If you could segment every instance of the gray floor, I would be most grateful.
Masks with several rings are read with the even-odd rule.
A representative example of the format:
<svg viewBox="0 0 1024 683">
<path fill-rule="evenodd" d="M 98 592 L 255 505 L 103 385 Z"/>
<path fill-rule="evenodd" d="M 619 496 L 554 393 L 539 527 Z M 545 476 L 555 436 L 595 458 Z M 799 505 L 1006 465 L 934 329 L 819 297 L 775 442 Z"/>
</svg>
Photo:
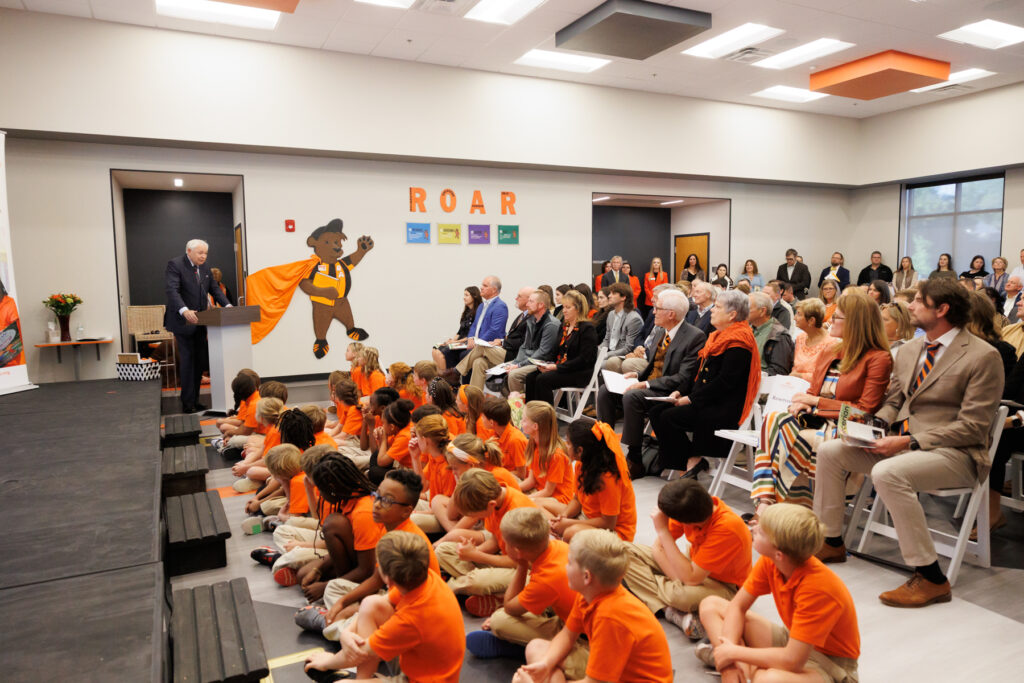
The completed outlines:
<svg viewBox="0 0 1024 683">
<path fill-rule="evenodd" d="M 907 575 L 856 557 L 834 568 L 852 592 L 857 609 L 862 642 L 861 681 L 950 681 L 1018 679 L 1024 635 L 1024 515 L 1006 511 L 1010 523 L 993 537 L 993 567 L 986 569 L 964 564 L 951 603 L 915 610 L 899 610 L 882 606 L 876 595 L 902 583 Z M 276 657 L 332 645 L 315 636 L 301 634 L 291 621 L 292 612 L 306 603 L 298 588 L 281 588 L 273 582 L 267 570 L 250 561 L 249 550 L 270 542 L 269 535 L 244 536 L 239 528 L 247 495 L 223 499 L 234 533 L 228 541 L 228 567 L 172 579 L 173 586 L 190 586 L 238 576 L 246 577 L 258 608 L 263 636 L 271 661 Z M 677 628 L 662 621 L 670 647 L 677 680 L 700 680 L 711 674 L 692 656 L 693 647 Z M 650 543 L 655 535 L 648 519 L 663 481 L 648 477 L 635 483 L 639 518 L 637 542 Z M 516 663 L 500 660 L 477 660 L 467 653 L 462 681 L 510 681 Z M 327 390 L 319 384 L 292 388 L 289 404 L 322 399 Z M 276 683 L 307 680 L 296 663 L 271 670 Z M 728 486 L 724 498 L 738 512 L 752 509 L 746 493 Z M 881 538 L 868 551 L 892 561 L 900 560 L 894 543 Z M 229 486 L 234 479 L 226 468 L 208 474 L 208 488 Z M 774 620 L 779 620 L 770 598 L 765 596 L 756 603 L 754 610 Z M 466 616 L 466 632 L 479 628 L 480 620 Z M 945 506 L 928 503 L 935 515 L 949 512 Z"/>
</svg>

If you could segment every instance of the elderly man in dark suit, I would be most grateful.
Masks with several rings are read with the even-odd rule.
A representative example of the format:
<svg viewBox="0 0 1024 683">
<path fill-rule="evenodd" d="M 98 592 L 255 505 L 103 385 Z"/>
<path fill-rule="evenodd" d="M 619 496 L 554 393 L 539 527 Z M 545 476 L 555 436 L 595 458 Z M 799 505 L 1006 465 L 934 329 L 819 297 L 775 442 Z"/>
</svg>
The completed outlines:
<svg viewBox="0 0 1024 683">
<path fill-rule="evenodd" d="M 180 396 L 183 412 L 190 413 L 206 409 L 198 401 L 202 373 L 208 364 L 208 354 L 206 328 L 198 324 L 197 313 L 207 309 L 210 295 L 222 306 L 232 306 L 213 278 L 210 269 L 206 264 L 209 246 L 204 240 L 194 239 L 187 242 L 185 254 L 168 261 L 165 274 L 167 302 L 164 321 L 165 327 L 175 335 L 179 363 L 181 392 Z"/>
<path fill-rule="evenodd" d="M 811 276 L 808 267 L 803 263 L 797 260 L 797 251 L 791 248 L 786 251 L 785 262 L 778 267 L 776 279 L 787 282 L 792 285 L 795 297 L 800 301 L 807 297 L 811 283 Z"/>
<path fill-rule="evenodd" d="M 621 396 L 608 391 L 607 385 L 601 387 L 598 397 L 598 418 L 614 426 L 617 404 L 621 398 L 624 420 L 622 444 L 628 447 L 627 456 L 631 478 L 636 479 L 647 474 L 641 458 L 644 421 L 651 407 L 659 404 L 646 399 L 650 397 L 664 397 L 675 391 L 689 393 L 699 362 L 698 353 L 705 343 L 706 334 L 684 320 L 690 307 L 686 296 L 678 290 L 672 289 L 659 293 L 654 309 L 656 330 L 662 330 L 662 336 L 647 366 L 640 374 L 626 373 L 624 377 L 637 379 Z"/>
</svg>

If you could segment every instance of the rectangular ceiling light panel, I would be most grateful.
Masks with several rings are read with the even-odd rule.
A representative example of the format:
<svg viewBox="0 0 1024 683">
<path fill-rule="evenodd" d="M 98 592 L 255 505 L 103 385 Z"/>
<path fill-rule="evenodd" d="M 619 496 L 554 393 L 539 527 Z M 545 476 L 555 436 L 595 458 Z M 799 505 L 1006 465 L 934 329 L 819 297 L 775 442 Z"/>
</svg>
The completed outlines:
<svg viewBox="0 0 1024 683">
<path fill-rule="evenodd" d="M 513 25 L 546 1 L 544 0 L 480 0 L 480 2 L 465 14 L 465 18 L 484 22 L 508 25 Z"/>
<path fill-rule="evenodd" d="M 555 37 L 556 47 L 637 60 L 643 60 L 689 39 L 711 27 L 711 14 L 639 0 L 608 0 L 596 8 L 557 32 Z"/>
<path fill-rule="evenodd" d="M 950 63 L 892 50 L 890 50 L 810 74 L 810 90 L 840 96 L 863 100 L 871 100 L 927 86 L 943 83 L 949 77 Z"/>
<path fill-rule="evenodd" d="M 963 83 L 995 75 L 995 72 L 993 72 L 978 68 L 972 68 L 950 74 L 947 80 L 933 85 L 915 89 L 911 91 L 917 93 L 926 92 L 949 86 L 955 84 Z"/>
<path fill-rule="evenodd" d="M 256 8 L 289 13 L 293 14 L 300 0 L 218 0 L 226 3 Z"/>
<path fill-rule="evenodd" d="M 829 96 L 826 94 L 813 92 L 809 90 L 787 86 L 776 85 L 752 94 L 753 96 L 795 103 L 804 103 L 823 98 Z"/>
<path fill-rule="evenodd" d="M 786 69 L 853 47 L 854 44 L 833 39 L 822 38 L 772 56 L 753 64 L 758 67 L 776 69 Z"/>
<path fill-rule="evenodd" d="M 939 35 L 938 37 L 954 42 L 970 44 L 976 46 L 989 49 L 998 49 L 1019 43 L 1024 42 L 1024 28 L 990 19 L 986 19 Z"/>
<path fill-rule="evenodd" d="M 608 64 L 611 60 L 568 53 L 535 49 L 525 54 L 513 63 L 520 65 L 582 73 L 588 73 L 596 70 Z"/>
<path fill-rule="evenodd" d="M 747 23 L 696 45 L 682 52 L 682 54 L 698 57 L 712 59 L 720 58 L 744 48 L 753 46 L 782 34 L 784 30 L 754 23 Z"/>
<path fill-rule="evenodd" d="M 158 14 L 175 18 L 232 25 L 255 29 L 272 30 L 276 28 L 281 12 L 208 0 L 156 0 L 156 9 Z"/>
<path fill-rule="evenodd" d="M 366 4 L 371 4 L 386 7 L 403 9 L 407 9 L 413 5 L 417 0 L 355 0 L 356 2 L 360 2 Z"/>
</svg>

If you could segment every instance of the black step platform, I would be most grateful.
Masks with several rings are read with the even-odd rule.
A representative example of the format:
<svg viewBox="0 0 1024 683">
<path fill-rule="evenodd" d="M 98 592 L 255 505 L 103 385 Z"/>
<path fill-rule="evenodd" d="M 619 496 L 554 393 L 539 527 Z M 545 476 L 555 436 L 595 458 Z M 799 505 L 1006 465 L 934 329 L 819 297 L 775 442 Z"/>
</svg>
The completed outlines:
<svg viewBox="0 0 1024 683">
<path fill-rule="evenodd" d="M 167 537 L 164 556 L 165 569 L 168 576 L 173 576 L 226 566 L 225 539 L 231 535 L 223 505 L 216 490 L 172 497 L 164 500 L 164 516 L 167 532 Z"/>
<path fill-rule="evenodd" d="M 177 683 L 211 683 L 220 682 L 243 683 L 256 682 L 267 676 L 269 670 L 256 616 L 247 582 L 243 577 L 234 580 L 174 591 L 171 624 L 171 643 L 173 667 L 173 680 Z"/>
<path fill-rule="evenodd" d="M 169 415 L 164 418 L 164 428 L 161 443 L 161 448 L 198 444 L 201 431 L 199 416 L 195 414 L 182 414 L 178 415 Z"/>
<path fill-rule="evenodd" d="M 209 465 L 205 448 L 198 445 L 193 444 L 185 446 L 176 446 L 163 449 L 162 456 L 162 497 L 176 496 L 206 491 L 206 475 L 209 470 Z"/>
</svg>

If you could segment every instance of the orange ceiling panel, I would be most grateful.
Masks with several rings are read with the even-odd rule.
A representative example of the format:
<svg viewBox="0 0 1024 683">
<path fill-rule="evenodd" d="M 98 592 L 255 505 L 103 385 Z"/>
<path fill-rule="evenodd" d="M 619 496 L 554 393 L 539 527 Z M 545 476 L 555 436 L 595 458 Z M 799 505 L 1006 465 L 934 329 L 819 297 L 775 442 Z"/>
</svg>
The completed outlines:
<svg viewBox="0 0 1024 683">
<path fill-rule="evenodd" d="M 871 100 L 946 81 L 950 73 L 950 63 L 890 50 L 811 74 L 809 90 L 863 100 Z"/>
<path fill-rule="evenodd" d="M 300 0 L 216 0 L 222 2 L 262 9 L 273 10 L 288 13 L 293 13 Z"/>
</svg>

